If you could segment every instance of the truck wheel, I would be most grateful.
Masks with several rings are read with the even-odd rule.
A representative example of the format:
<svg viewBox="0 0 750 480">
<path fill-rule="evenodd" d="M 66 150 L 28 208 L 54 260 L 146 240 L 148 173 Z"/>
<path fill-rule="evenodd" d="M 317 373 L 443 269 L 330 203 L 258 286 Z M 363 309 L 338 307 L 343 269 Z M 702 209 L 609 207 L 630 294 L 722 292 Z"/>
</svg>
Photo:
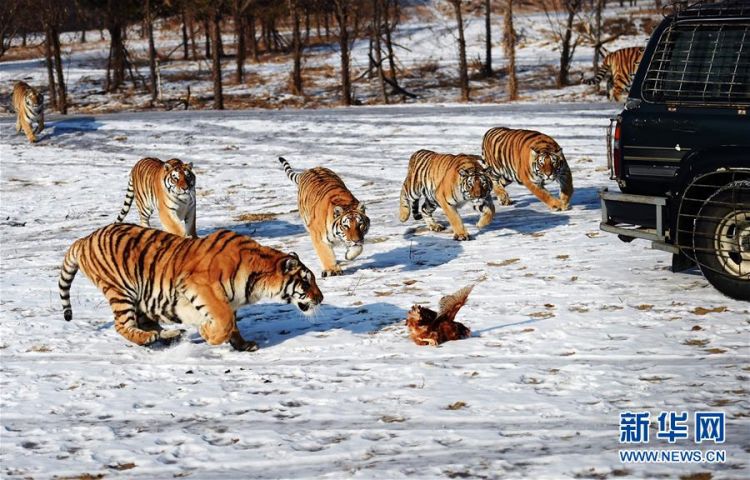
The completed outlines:
<svg viewBox="0 0 750 480">
<path fill-rule="evenodd" d="M 719 291 L 732 298 L 750 301 L 750 181 L 737 181 L 726 185 L 705 201 L 696 218 L 693 239 L 695 257 L 704 276 Z"/>
</svg>

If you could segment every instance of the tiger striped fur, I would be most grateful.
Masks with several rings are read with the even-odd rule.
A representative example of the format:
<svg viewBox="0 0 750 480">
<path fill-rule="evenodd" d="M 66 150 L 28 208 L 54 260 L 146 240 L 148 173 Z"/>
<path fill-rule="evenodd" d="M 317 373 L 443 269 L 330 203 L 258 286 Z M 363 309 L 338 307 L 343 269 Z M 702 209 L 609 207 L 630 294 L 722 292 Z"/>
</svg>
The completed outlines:
<svg viewBox="0 0 750 480">
<path fill-rule="evenodd" d="M 606 76 L 611 76 L 612 82 L 612 87 L 608 92 L 608 96 L 611 100 L 622 101 L 622 95 L 629 89 L 632 78 L 636 71 L 642 57 L 644 49 L 643 47 L 630 47 L 617 50 L 605 56 L 601 65 L 593 78 L 584 80 L 587 85 L 598 85 Z"/>
<path fill-rule="evenodd" d="M 249 237 L 226 230 L 219 230 L 201 239 L 185 238 L 162 231 L 129 224 L 112 224 L 74 242 L 67 252 L 60 272 L 59 287 L 65 320 L 71 321 L 70 287 L 79 268 L 103 292 L 115 316 L 114 327 L 125 338 L 139 345 L 148 345 L 160 339 L 170 340 L 181 334 L 180 330 L 162 330 L 160 323 L 185 323 L 199 326 L 200 335 L 212 346 L 228 341 L 237 350 L 256 350 L 258 345 L 243 338 L 236 325 L 235 311 L 240 307 L 267 298 L 293 303 L 303 312 L 310 313 L 323 299 L 312 272 L 306 268 L 294 253 L 287 254 L 261 245 Z"/>
<path fill-rule="evenodd" d="M 40 133 L 44 128 L 44 100 L 43 95 L 23 81 L 19 81 L 14 86 L 11 99 L 12 105 L 17 115 L 16 128 L 16 132 L 23 131 L 29 141 L 33 143 L 37 141 L 36 134 Z M 36 128 L 32 128 L 33 123 L 37 123 Z"/>
<path fill-rule="evenodd" d="M 538 198 L 554 210 L 567 210 L 573 193 L 573 182 L 570 170 L 561 148 L 554 139 L 538 131 L 495 127 L 486 132 L 483 139 L 482 150 L 484 162 L 488 165 L 494 186 L 494 191 L 503 205 L 512 204 L 505 187 L 514 181 L 523 184 Z M 544 184 L 555 181 L 560 183 L 560 196 L 557 200 L 544 188 Z"/>
<path fill-rule="evenodd" d="M 315 167 L 299 173 L 295 172 L 283 157 L 278 158 L 288 178 L 298 186 L 298 206 L 300 214 L 323 268 L 322 277 L 341 275 L 343 272 L 335 257 L 333 246 L 337 244 L 346 244 L 345 259 L 350 260 L 357 258 L 362 252 L 366 234 L 371 223 L 365 212 L 365 206 L 355 198 L 338 175 L 325 167 Z"/>
<path fill-rule="evenodd" d="M 427 150 L 419 150 L 412 155 L 409 161 L 407 175 L 401 190 L 399 219 L 402 223 L 409 219 L 410 214 L 417 220 L 424 219 L 429 229 L 433 231 L 441 231 L 446 228 L 431 217 L 438 206 L 442 208 L 452 228 L 455 240 L 461 241 L 470 239 L 457 209 L 466 202 L 471 202 L 475 210 L 482 212 L 476 227 L 481 228 L 490 224 L 493 218 L 495 210 L 491 197 L 492 180 L 481 164 L 478 156 L 462 154 L 442 154 Z M 423 196 L 424 200 L 420 210 L 419 203 Z"/>
<path fill-rule="evenodd" d="M 162 226 L 168 232 L 178 235 L 196 237 L 196 209 L 195 176 L 192 170 L 192 163 L 184 163 L 178 159 L 174 158 L 164 162 L 156 158 L 147 157 L 140 160 L 133 168 L 130 175 L 125 201 L 121 211 L 115 222 L 120 224 L 128 214 L 134 197 L 140 217 L 140 226 L 149 227 L 151 214 L 157 209 Z"/>
</svg>

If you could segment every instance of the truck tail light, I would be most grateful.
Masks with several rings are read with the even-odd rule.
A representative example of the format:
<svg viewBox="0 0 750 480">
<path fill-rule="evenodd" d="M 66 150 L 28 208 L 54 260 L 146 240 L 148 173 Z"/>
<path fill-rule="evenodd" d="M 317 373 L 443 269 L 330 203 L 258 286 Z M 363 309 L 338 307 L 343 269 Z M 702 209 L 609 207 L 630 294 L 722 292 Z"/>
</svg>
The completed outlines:
<svg viewBox="0 0 750 480">
<path fill-rule="evenodd" d="M 620 148 L 621 128 L 621 117 L 610 119 L 610 123 L 607 134 L 608 138 L 608 167 L 610 171 L 610 179 L 615 180 L 619 179 L 621 174 L 622 153 Z"/>
</svg>

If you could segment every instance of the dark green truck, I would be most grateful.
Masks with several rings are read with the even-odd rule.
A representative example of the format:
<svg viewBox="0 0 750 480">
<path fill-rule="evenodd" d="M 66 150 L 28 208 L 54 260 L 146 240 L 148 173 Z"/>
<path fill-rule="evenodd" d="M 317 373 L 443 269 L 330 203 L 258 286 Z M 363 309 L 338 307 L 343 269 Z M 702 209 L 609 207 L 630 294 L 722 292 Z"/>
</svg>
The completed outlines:
<svg viewBox="0 0 750 480">
<path fill-rule="evenodd" d="M 619 185 L 619 191 L 601 190 L 602 214 L 601 229 L 629 242 L 637 238 L 650 240 L 654 248 L 673 253 L 672 271 L 680 271 L 697 265 L 710 283 L 727 296 L 750 301 L 750 115 L 750 0 L 701 2 L 667 16 L 652 35 L 636 73 L 623 111 L 611 121 L 608 133 L 608 159 L 611 177 Z"/>
</svg>

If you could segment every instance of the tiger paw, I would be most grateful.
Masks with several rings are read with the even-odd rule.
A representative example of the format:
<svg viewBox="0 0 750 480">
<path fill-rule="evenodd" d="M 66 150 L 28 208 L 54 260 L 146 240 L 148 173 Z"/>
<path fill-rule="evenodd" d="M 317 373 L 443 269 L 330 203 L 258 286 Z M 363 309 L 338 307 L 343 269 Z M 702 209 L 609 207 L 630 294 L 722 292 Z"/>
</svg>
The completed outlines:
<svg viewBox="0 0 750 480">
<path fill-rule="evenodd" d="M 507 196 L 502 197 L 498 197 L 498 201 L 499 201 L 501 205 L 506 206 L 513 205 L 514 202 L 510 199 L 510 197 L 506 195 Z"/>
<path fill-rule="evenodd" d="M 470 240 L 470 236 L 467 234 L 454 234 L 453 239 L 457 241 L 466 241 Z"/>
<path fill-rule="evenodd" d="M 181 336 L 185 331 L 184 329 L 171 329 L 167 330 L 162 330 L 159 332 L 158 339 L 164 344 L 169 345 L 179 340 Z"/>
<path fill-rule="evenodd" d="M 250 352 L 258 350 L 258 346 L 256 342 L 242 339 L 235 340 L 234 338 L 230 339 L 230 344 L 235 350 L 239 351 Z"/>
<path fill-rule="evenodd" d="M 428 225 L 428 229 L 431 231 L 436 232 L 440 232 L 444 231 L 446 227 L 444 225 L 437 223 L 433 223 Z"/>
<path fill-rule="evenodd" d="M 322 277 L 338 276 L 343 275 L 343 272 L 340 267 L 336 267 L 333 269 L 327 270 L 323 270 L 322 275 Z"/>
</svg>

